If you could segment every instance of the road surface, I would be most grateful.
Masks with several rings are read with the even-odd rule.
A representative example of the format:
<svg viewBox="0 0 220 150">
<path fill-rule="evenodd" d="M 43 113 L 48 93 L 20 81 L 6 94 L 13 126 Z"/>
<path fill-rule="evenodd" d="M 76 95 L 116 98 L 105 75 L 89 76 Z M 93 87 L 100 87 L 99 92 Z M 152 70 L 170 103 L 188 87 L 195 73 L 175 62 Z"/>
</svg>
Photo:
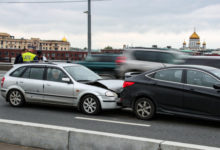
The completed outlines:
<svg viewBox="0 0 220 150">
<path fill-rule="evenodd" d="M 220 147 L 220 122 L 209 121 L 196 119 L 186 118 L 175 116 L 171 116 L 161 115 L 157 116 L 154 120 L 149 121 L 145 121 L 136 119 L 134 115 L 131 111 L 127 109 L 119 110 L 111 110 L 103 112 L 97 116 L 90 116 L 82 114 L 78 110 L 71 107 L 65 107 L 45 105 L 33 104 L 28 104 L 21 108 L 13 108 L 0 97 L 0 119 L 5 119 L 21 121 L 54 125 L 77 128 L 112 133 L 142 137 L 179 142 L 194 144 L 204 145 L 209 146 Z"/>
</svg>

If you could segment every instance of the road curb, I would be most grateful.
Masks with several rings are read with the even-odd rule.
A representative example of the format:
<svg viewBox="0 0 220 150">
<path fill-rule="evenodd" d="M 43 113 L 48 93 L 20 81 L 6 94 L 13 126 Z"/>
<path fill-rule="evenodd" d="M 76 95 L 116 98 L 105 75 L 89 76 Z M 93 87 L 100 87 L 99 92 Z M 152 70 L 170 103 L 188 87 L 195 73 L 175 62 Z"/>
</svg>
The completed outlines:
<svg viewBox="0 0 220 150">
<path fill-rule="evenodd" d="M 44 149 L 63 150 L 74 150 L 78 149 L 83 150 L 136 150 L 220 150 L 219 148 L 197 145 L 166 141 L 146 138 L 115 134 L 110 133 L 87 130 L 56 126 L 50 125 L 41 124 L 16 121 L 0 119 L 0 142 L 20 145 L 40 148 Z"/>
</svg>

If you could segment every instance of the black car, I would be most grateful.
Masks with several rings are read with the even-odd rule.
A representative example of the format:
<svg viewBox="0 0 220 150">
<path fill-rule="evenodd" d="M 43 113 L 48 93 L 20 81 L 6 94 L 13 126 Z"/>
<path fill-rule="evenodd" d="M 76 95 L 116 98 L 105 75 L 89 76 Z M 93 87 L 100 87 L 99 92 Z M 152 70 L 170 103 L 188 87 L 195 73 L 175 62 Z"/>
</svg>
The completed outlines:
<svg viewBox="0 0 220 150">
<path fill-rule="evenodd" d="M 172 114 L 183 115 L 193 117 L 205 118 L 209 119 L 220 120 L 220 70 L 212 67 L 192 65 L 193 66 L 183 65 L 177 66 L 167 67 L 146 72 L 126 79 L 123 86 L 125 88 L 121 94 L 121 101 L 123 106 L 132 108 L 136 115 L 140 119 L 150 119 L 157 113 Z"/>
<path fill-rule="evenodd" d="M 213 67 L 218 68 L 220 69 L 220 63 L 217 62 L 220 62 L 220 56 L 192 56 L 190 57 L 186 57 L 182 63 L 182 64 L 189 65 L 202 65 L 209 66 Z"/>
</svg>

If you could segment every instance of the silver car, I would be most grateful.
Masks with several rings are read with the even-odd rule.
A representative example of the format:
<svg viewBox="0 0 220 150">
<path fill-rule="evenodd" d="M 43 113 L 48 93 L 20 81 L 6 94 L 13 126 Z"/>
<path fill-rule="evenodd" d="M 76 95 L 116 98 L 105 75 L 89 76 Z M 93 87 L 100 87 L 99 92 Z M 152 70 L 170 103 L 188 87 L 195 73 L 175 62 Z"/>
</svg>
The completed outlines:
<svg viewBox="0 0 220 150">
<path fill-rule="evenodd" d="M 122 78 L 124 77 L 125 73 L 130 72 L 143 72 L 158 68 L 162 68 L 167 66 L 171 66 L 171 64 L 178 64 L 183 62 L 183 58 L 187 57 L 185 56 L 187 55 L 176 50 L 167 49 L 151 48 L 128 48 L 130 49 L 125 49 L 123 54 L 120 58 L 119 56 L 117 62 L 118 62 L 118 66 L 116 70 L 118 74 L 119 77 Z"/>
<path fill-rule="evenodd" d="M 115 109 L 121 107 L 116 104 L 119 102 L 119 94 L 122 90 L 123 80 L 105 80 L 92 71 L 85 67 L 80 65 L 75 64 L 61 63 L 43 63 L 41 64 L 33 63 L 31 64 L 22 64 L 16 65 L 9 71 L 5 75 L 2 80 L 1 85 L 1 94 L 10 105 L 16 107 L 22 106 L 26 102 L 31 102 L 44 103 L 65 105 L 76 106 L 82 111 L 87 114 L 97 114 L 103 109 Z"/>
</svg>

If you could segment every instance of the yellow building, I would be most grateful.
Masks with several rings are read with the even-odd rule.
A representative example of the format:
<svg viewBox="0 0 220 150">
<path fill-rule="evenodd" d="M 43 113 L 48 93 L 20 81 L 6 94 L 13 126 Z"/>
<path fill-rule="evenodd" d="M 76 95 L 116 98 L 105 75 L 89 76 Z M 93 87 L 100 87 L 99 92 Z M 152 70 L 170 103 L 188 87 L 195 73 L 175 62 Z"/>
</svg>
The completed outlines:
<svg viewBox="0 0 220 150">
<path fill-rule="evenodd" d="M 3 49 L 17 49 L 32 48 L 36 50 L 49 50 L 62 51 L 66 51 L 70 50 L 70 44 L 65 37 L 61 40 L 42 40 L 38 38 L 25 39 L 23 38 L 19 39 L 15 39 L 14 37 L 7 33 L 0 33 L 0 48 Z"/>
</svg>

